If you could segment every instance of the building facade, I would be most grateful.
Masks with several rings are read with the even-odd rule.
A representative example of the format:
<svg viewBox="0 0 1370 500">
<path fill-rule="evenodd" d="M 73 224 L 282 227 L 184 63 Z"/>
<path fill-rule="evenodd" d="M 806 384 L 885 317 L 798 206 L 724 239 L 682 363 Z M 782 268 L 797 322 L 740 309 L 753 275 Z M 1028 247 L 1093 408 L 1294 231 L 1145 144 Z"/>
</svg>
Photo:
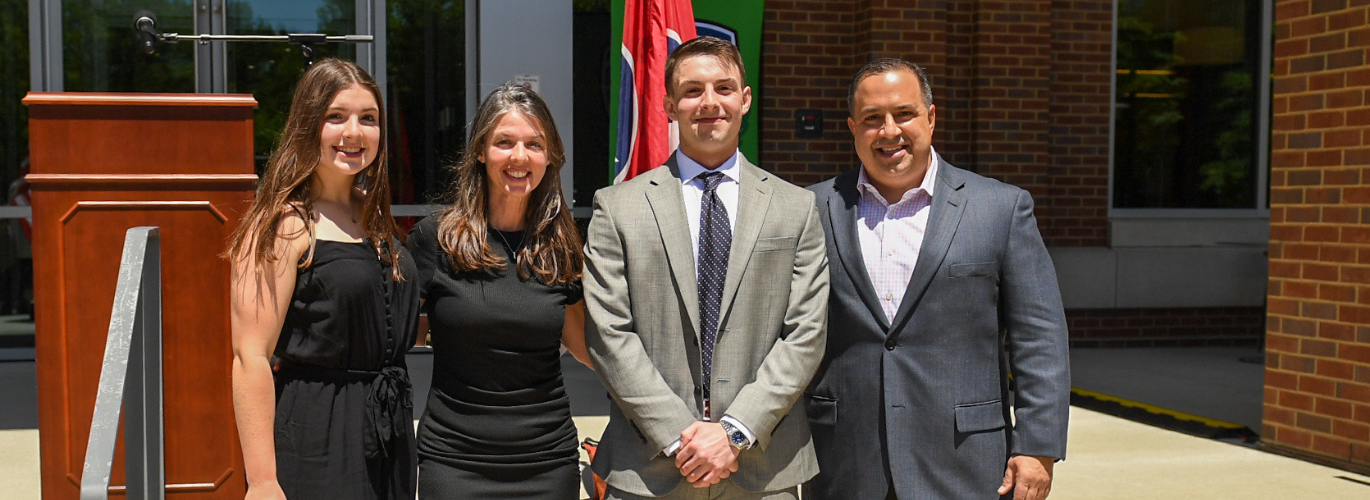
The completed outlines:
<svg viewBox="0 0 1370 500">
<path fill-rule="evenodd" d="M 1370 464 L 1370 239 L 1370 111 L 1367 0 L 769 0 L 764 3 L 760 68 L 748 68 L 758 105 L 761 167 L 804 186 L 857 166 L 847 122 L 846 87 L 854 71 L 873 57 L 900 56 L 928 68 L 938 117 L 934 145 L 949 163 L 1021 186 L 1034 195 L 1039 226 L 1056 263 L 1074 346 L 1263 345 L 1269 354 L 1263 440 L 1272 445 L 1353 466 Z M 258 163 L 270 152 L 303 61 L 298 46 L 181 42 L 141 55 L 130 19 L 139 8 L 156 11 L 162 32 L 240 34 L 326 33 L 371 35 L 371 44 L 316 47 L 316 53 L 357 59 L 385 85 L 393 140 L 397 214 L 418 214 L 440 197 L 449 175 L 444 167 L 464 148 L 465 124 L 484 90 L 509 79 L 533 77 L 555 110 L 570 156 L 564 181 L 579 215 L 587 215 L 591 193 L 608 182 L 612 150 L 608 66 L 618 58 L 610 33 L 610 0 L 156 0 L 0 0 L 0 182 L 19 180 L 26 141 L 24 110 L 16 101 L 29 90 L 253 93 L 258 101 Z M 798 117 L 817 115 L 824 126 L 817 138 L 802 132 Z M 482 43 L 513 33 L 528 44 Z M 0 210 L 13 223 L 23 208 Z"/>
</svg>

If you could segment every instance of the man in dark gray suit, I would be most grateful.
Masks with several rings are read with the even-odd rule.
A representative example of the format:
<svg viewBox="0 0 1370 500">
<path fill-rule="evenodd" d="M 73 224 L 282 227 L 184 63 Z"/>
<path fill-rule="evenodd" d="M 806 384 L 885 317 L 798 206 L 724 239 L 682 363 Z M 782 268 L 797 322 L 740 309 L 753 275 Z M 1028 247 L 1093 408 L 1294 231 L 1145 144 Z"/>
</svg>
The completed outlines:
<svg viewBox="0 0 1370 500">
<path fill-rule="evenodd" d="M 821 473 L 804 487 L 804 500 L 871 499 L 962 499 L 1011 497 L 1017 500 L 1042 499 L 1049 493 L 1054 462 L 1065 456 L 1069 398 L 1067 332 L 1055 271 L 1035 223 L 1032 200 L 1027 191 L 953 167 L 930 147 L 936 112 L 923 68 L 899 59 L 879 59 L 857 72 L 849 90 L 850 126 L 862 167 L 812 187 L 827 236 L 831 283 L 828 341 L 825 357 L 805 399 Z"/>
<path fill-rule="evenodd" d="M 738 150 L 738 134 L 752 97 L 736 47 L 718 38 L 702 37 L 680 45 L 667 60 L 665 110 L 680 126 L 680 148 L 663 166 L 596 193 L 586 244 L 587 345 L 595 368 L 615 402 L 592 468 L 608 483 L 610 500 L 664 497 L 675 499 L 795 499 L 799 485 L 818 472 L 803 408 L 795 404 L 820 362 L 827 324 L 828 280 L 824 237 L 812 194 L 756 168 Z"/>
</svg>

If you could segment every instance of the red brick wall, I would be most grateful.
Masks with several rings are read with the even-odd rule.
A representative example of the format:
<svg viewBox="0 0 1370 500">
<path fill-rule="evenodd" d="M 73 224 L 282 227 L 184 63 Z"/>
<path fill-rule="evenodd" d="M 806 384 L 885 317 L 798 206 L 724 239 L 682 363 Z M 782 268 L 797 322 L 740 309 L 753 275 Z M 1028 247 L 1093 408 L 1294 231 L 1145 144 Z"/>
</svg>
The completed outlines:
<svg viewBox="0 0 1370 500">
<path fill-rule="evenodd" d="M 1370 465 L 1370 140 L 1370 110 L 1365 106 L 1370 87 L 1370 68 L 1365 67 L 1370 38 L 1370 0 L 1282 0 L 1277 2 L 1272 136 L 1271 217 L 1266 386 L 1263 439 L 1269 444 L 1360 465 Z"/>
<path fill-rule="evenodd" d="M 1071 310 L 1066 313 L 1071 347 L 1179 347 L 1202 346 L 1257 346 L 1265 329 L 1265 309 L 1261 307 L 1231 307 L 1223 308 L 1104 309 L 1090 310 Z"/>
<path fill-rule="evenodd" d="M 1049 176 L 1051 184 L 1048 194 L 1051 203 L 1040 216 L 1048 220 L 1043 225 L 1044 238 L 1050 246 L 1106 246 L 1108 239 L 1107 211 L 1108 207 L 1111 90 L 1113 1 L 1107 0 L 1054 0 L 1052 4 L 1052 45 L 1049 146 Z"/>
<path fill-rule="evenodd" d="M 1048 164 L 1049 92 L 1051 81 L 1050 0 L 1020 0 L 1010 1 L 978 2 L 975 11 L 970 13 L 973 29 L 969 37 L 971 45 L 971 106 L 968 112 L 971 122 L 970 158 L 961 161 L 981 173 L 1029 190 L 1046 211 L 1051 204 L 1045 193 L 1050 183 L 1047 173 Z"/>
<path fill-rule="evenodd" d="M 810 186 L 856 165 L 851 136 L 846 127 L 846 87 L 857 64 L 854 55 L 856 16 L 854 1 L 767 1 L 763 19 L 761 85 L 752 84 L 754 93 L 759 94 L 761 107 L 761 166 L 796 184 Z M 822 139 L 795 139 L 794 120 L 798 109 L 820 109 L 824 117 L 825 130 Z"/>
<path fill-rule="evenodd" d="M 1104 246 L 1107 242 L 1107 191 L 1112 5 L 1108 0 L 1023 0 L 995 1 L 899 0 L 833 0 L 825 1 L 767 1 L 764 22 L 760 92 L 762 139 L 761 165 L 796 184 L 808 186 L 858 165 L 847 126 L 846 89 L 852 75 L 865 61 L 884 56 L 902 57 L 925 66 L 933 85 L 938 118 L 934 145 L 949 162 L 1026 188 L 1036 197 L 1038 219 L 1048 246 Z M 797 109 L 821 109 L 827 129 L 821 139 L 795 139 L 793 128 Z"/>
</svg>

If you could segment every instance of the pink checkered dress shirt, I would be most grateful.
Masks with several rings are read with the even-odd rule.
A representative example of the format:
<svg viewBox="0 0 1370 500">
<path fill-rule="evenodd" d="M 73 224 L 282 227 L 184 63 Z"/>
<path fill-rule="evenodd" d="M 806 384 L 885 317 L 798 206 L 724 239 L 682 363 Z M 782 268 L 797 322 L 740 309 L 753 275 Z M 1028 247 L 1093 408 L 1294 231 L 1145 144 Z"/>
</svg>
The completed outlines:
<svg viewBox="0 0 1370 500">
<path fill-rule="evenodd" d="M 892 321 L 904 295 L 918 259 L 928 222 L 938 163 L 935 153 L 930 159 L 928 169 L 920 186 L 906 192 L 897 203 L 890 205 L 870 182 L 863 167 L 858 177 L 858 189 L 861 193 L 858 204 L 857 231 L 865 267 L 888 321 Z"/>
</svg>

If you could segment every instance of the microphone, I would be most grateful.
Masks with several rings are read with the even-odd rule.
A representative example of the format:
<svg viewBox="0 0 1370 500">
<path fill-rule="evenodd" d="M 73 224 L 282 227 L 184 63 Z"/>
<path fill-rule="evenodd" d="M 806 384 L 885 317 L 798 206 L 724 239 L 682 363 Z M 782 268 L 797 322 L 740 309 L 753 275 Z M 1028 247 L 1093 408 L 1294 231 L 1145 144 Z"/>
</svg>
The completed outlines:
<svg viewBox="0 0 1370 500">
<path fill-rule="evenodd" d="M 140 10 L 133 15 L 133 25 L 140 39 L 140 46 L 145 54 L 153 54 L 156 49 L 156 45 L 158 41 L 158 34 L 156 26 L 157 20 L 156 15 L 150 11 L 146 10 Z"/>
</svg>

